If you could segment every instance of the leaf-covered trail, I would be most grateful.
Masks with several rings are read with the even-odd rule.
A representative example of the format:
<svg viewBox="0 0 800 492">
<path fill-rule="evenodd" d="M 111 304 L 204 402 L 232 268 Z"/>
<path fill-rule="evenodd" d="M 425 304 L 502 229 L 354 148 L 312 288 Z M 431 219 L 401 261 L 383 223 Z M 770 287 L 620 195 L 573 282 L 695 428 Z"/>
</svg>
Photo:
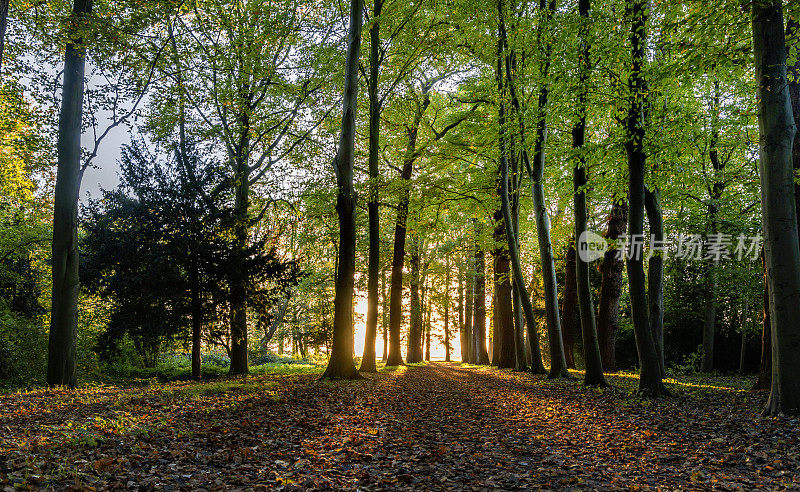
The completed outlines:
<svg viewBox="0 0 800 492">
<path fill-rule="evenodd" d="M 675 387 L 676 398 L 652 402 L 635 398 L 620 390 L 601 391 L 582 387 L 578 381 L 556 381 L 491 369 L 477 369 L 437 363 L 410 367 L 357 382 L 320 382 L 315 375 L 253 378 L 240 382 L 173 385 L 151 389 L 82 391 L 76 395 L 41 393 L 0 397 L 0 476 L 3 486 L 184 489 L 261 488 L 407 489 L 626 488 L 633 486 L 674 488 L 769 489 L 798 487 L 800 483 L 800 450 L 796 420 L 757 417 L 763 396 L 717 388 Z M 614 377 L 614 384 L 631 384 L 623 377 Z"/>
</svg>

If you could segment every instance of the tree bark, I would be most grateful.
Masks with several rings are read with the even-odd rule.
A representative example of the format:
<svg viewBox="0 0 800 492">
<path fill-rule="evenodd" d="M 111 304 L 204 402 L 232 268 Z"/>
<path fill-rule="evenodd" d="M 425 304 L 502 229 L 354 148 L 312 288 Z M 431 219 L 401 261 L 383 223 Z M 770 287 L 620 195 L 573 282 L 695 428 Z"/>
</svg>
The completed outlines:
<svg viewBox="0 0 800 492">
<path fill-rule="evenodd" d="M 250 170 L 248 159 L 250 142 L 250 132 L 249 115 L 245 111 L 241 117 L 241 130 L 238 148 L 235 158 L 235 196 L 234 213 L 235 217 L 234 230 L 233 259 L 229 275 L 230 286 L 231 360 L 229 372 L 233 375 L 249 373 L 248 357 L 247 291 L 245 287 L 248 275 L 247 266 L 248 233 L 250 220 L 249 213 Z"/>
<path fill-rule="evenodd" d="M 488 352 L 486 346 L 486 319 L 485 296 L 485 256 L 484 252 L 478 243 L 478 230 L 476 225 L 475 264 L 475 276 L 473 314 L 473 352 L 472 350 L 473 363 L 481 365 L 488 365 L 489 361 Z"/>
<path fill-rule="evenodd" d="M 381 276 L 381 294 L 382 304 L 381 311 L 383 339 L 383 345 L 382 362 L 387 362 L 388 346 L 388 320 L 387 316 L 388 312 L 388 305 L 386 293 L 386 273 L 384 269 Z"/>
<path fill-rule="evenodd" d="M 336 208 L 340 224 L 338 265 L 335 289 L 334 310 L 333 342 L 330 359 L 323 378 L 336 379 L 356 379 L 361 377 L 353 363 L 353 306 L 356 239 L 356 225 L 355 221 L 356 195 L 353 185 L 353 175 L 355 144 L 358 79 L 358 67 L 360 51 L 364 0 L 351 0 L 350 11 L 350 23 L 346 58 L 342 126 L 338 152 L 334 162 L 337 181 L 337 199 Z"/>
<path fill-rule="evenodd" d="M 615 346 L 618 323 L 619 303 L 623 285 L 623 274 L 624 262 L 618 256 L 618 251 L 610 249 L 605 253 L 601 268 L 602 279 L 598 307 L 598 336 L 604 372 L 616 372 Z M 628 206 L 624 200 L 615 200 L 609 215 L 607 230 L 605 235 L 608 240 L 615 241 L 624 237 L 627 227 Z"/>
<path fill-rule="evenodd" d="M 540 9 L 544 14 L 543 23 L 539 30 L 539 45 L 544 47 L 544 58 L 536 114 L 536 130 L 533 159 L 533 163 L 528 162 L 527 153 L 522 153 L 531 181 L 534 210 L 544 285 L 545 305 L 551 366 L 548 378 L 569 377 L 561 334 L 560 318 L 558 308 L 558 296 L 552 245 L 550 237 L 550 224 L 544 199 L 543 178 L 547 130 L 548 80 L 552 43 L 548 32 L 556 6 L 555 0 L 540 0 Z M 542 40 L 547 35 L 547 41 Z"/>
<path fill-rule="evenodd" d="M 659 365 L 662 378 L 666 377 L 666 366 L 664 352 L 663 305 L 663 279 L 664 265 L 663 256 L 659 251 L 649 257 L 648 266 L 648 310 L 650 322 L 650 327 L 658 358 Z M 663 218 L 661 207 L 660 188 L 654 185 L 652 192 L 645 187 L 645 207 L 650 229 L 652 240 L 658 244 L 663 244 L 664 234 Z"/>
<path fill-rule="evenodd" d="M 461 350 L 462 362 L 472 363 L 472 331 L 473 315 L 475 272 L 474 261 L 474 257 L 468 256 L 466 263 L 467 264 L 465 286 L 464 324 L 462 334 L 462 345 Z"/>
<path fill-rule="evenodd" d="M 508 244 L 516 295 L 515 299 L 523 312 L 528 329 L 528 346 L 530 350 L 531 362 L 530 369 L 535 374 L 542 374 L 546 373 L 542 360 L 539 338 L 538 327 L 535 321 L 535 316 L 522 271 L 519 251 L 518 228 L 518 219 L 511 216 L 510 192 L 508 188 L 508 162 L 504 139 L 505 115 L 505 108 L 504 103 L 501 99 L 500 116 L 501 173 L 505 173 L 506 179 L 501 181 L 507 189 L 501 189 L 501 205 L 504 216 L 504 222 Z M 530 176 L 530 166 L 524 145 L 525 139 L 525 127 L 524 120 L 521 116 L 521 106 L 517 96 L 513 76 L 514 52 L 510 50 L 505 59 L 505 77 L 513 109 L 519 125 L 520 139 L 522 143 L 522 155 Z M 503 49 L 507 49 L 507 36 L 504 19 L 504 10 L 502 0 L 499 0 L 498 7 L 500 21 L 499 26 Z M 524 360 L 518 362 L 517 367 L 521 369 L 527 367 L 527 350 Z M 504 87 L 501 74 L 498 83 L 501 94 Z M 515 196 L 516 211 L 518 214 L 518 192 Z M 520 336 L 523 329 L 520 321 L 519 326 Z"/>
<path fill-rule="evenodd" d="M 400 198 L 397 209 L 392 266 L 392 273 L 390 291 L 389 332 L 390 344 L 387 365 L 392 366 L 402 365 L 401 340 L 403 272 L 405 257 L 405 247 L 413 165 L 417 156 L 416 147 L 418 132 L 423 114 L 430 102 L 426 89 L 423 93 L 423 101 L 417 108 L 412 126 L 406 129 L 408 139 L 401 176 Z"/>
<path fill-rule="evenodd" d="M 589 274 L 589 264 L 576 254 L 576 267 L 577 291 L 584 356 L 585 372 L 584 384 L 594 386 L 609 386 L 604 377 L 596 327 Z M 580 152 L 584 147 L 586 138 L 586 124 L 588 108 L 588 86 L 591 73 L 589 30 L 590 0 L 579 0 L 578 7 L 581 24 L 580 29 L 582 49 L 579 58 L 579 75 L 578 112 L 577 121 L 572 130 L 572 147 Z M 587 207 L 585 191 L 587 180 L 586 162 L 583 154 L 579 153 L 574 170 L 574 212 L 576 245 L 581 249 L 582 239 L 587 229 Z"/>
<path fill-rule="evenodd" d="M 510 213 L 506 224 L 503 201 L 509 198 L 502 195 L 509 192 L 509 175 L 507 167 L 503 169 L 504 164 L 499 163 L 495 191 L 501 202 L 493 214 L 494 226 L 493 237 L 496 247 L 492 250 L 494 283 L 493 332 L 493 352 L 492 363 L 501 368 L 515 368 L 516 364 L 514 320 L 513 314 L 510 257 L 508 242 L 514 240 L 515 235 L 507 237 L 506 230 L 512 228 Z M 503 74 L 505 62 L 504 49 L 504 29 L 501 25 L 498 34 L 497 73 L 498 90 L 501 96 L 500 109 L 500 130 L 499 135 L 501 158 L 507 160 L 504 129 L 505 121 L 504 109 L 505 87 Z M 502 2 L 499 2 L 500 22 L 503 22 Z"/>
<path fill-rule="evenodd" d="M 641 244 L 644 238 L 644 209 L 646 154 L 644 146 L 645 135 L 644 114 L 646 103 L 646 83 L 644 73 L 647 40 L 648 0 L 631 0 L 628 5 L 632 21 L 630 39 L 632 66 L 629 82 L 631 102 L 625 122 L 626 138 L 625 145 L 628 162 L 630 207 L 628 228 L 632 243 L 638 242 L 626 256 L 633 325 L 640 367 L 639 386 L 640 393 L 657 396 L 667 393 L 662 380 L 658 353 L 651 330 L 646 280 L 643 265 L 644 259 Z"/>
<path fill-rule="evenodd" d="M 760 145 L 759 169 L 761 177 L 762 203 L 762 219 L 764 231 L 772 341 L 772 376 L 770 397 L 764 413 L 771 415 L 782 413 L 800 413 L 800 333 L 796 320 L 800 319 L 800 249 L 798 245 L 798 230 L 794 194 L 792 152 L 796 130 L 787 80 L 786 51 L 782 0 L 755 0 L 752 5 L 753 44 L 758 92 L 757 96 L 759 113 Z"/>
<path fill-rule="evenodd" d="M 422 350 L 420 346 L 422 334 L 422 308 L 420 300 L 420 250 L 418 241 L 413 235 L 411 241 L 410 264 L 410 317 L 409 330 L 407 340 L 407 346 L 406 363 L 416 363 L 422 361 Z"/>
<path fill-rule="evenodd" d="M 363 356 L 360 368 L 361 372 L 377 372 L 376 362 L 375 343 L 377 334 L 378 302 L 378 288 L 380 272 L 380 233 L 378 195 L 379 158 L 380 104 L 378 89 L 378 83 L 380 59 L 380 19 L 383 1 L 375 0 L 373 10 L 373 20 L 370 30 L 370 75 L 368 83 L 369 111 L 369 153 L 368 157 L 369 179 L 368 216 L 369 226 L 369 246 L 367 300 L 366 330 Z"/>
<path fill-rule="evenodd" d="M 450 362 L 451 356 L 449 325 L 450 299 L 450 283 L 451 279 L 450 262 L 450 256 L 448 253 L 445 263 L 445 282 L 444 305 L 444 330 L 445 360 L 446 362 Z"/>
<path fill-rule="evenodd" d="M 74 0 L 71 23 L 77 30 L 70 31 L 65 54 L 64 74 L 57 143 L 57 174 L 54 199 L 52 257 L 52 307 L 48 349 L 47 383 L 51 386 L 65 386 L 74 387 L 76 383 L 76 349 L 79 282 L 78 219 L 78 198 L 82 174 L 81 167 L 81 135 L 83 107 L 86 45 L 79 30 L 92 9 L 92 0 Z"/>
<path fill-rule="evenodd" d="M 720 175 L 724 168 L 724 164 L 719 158 L 718 150 L 720 107 L 720 89 L 719 80 L 714 80 L 714 89 L 711 128 L 711 136 L 709 148 L 709 156 L 714 174 L 711 187 L 709 187 L 709 202 L 707 209 L 711 234 L 715 236 L 718 232 L 718 223 L 717 216 L 719 208 L 719 201 L 725 188 L 725 184 Z M 701 372 L 709 372 L 713 371 L 715 325 L 716 317 L 716 296 L 717 282 L 716 278 L 718 262 L 710 257 L 707 263 L 708 270 L 706 280 L 706 287 L 704 311 L 703 344 L 703 358 L 701 366 Z"/>
<path fill-rule="evenodd" d="M 580 324 L 577 297 L 576 252 L 573 241 L 570 241 L 569 247 L 566 255 L 564 288 L 561 306 L 561 330 L 567 367 L 574 369 L 575 367 L 574 350 L 576 334 L 579 330 Z"/>
</svg>

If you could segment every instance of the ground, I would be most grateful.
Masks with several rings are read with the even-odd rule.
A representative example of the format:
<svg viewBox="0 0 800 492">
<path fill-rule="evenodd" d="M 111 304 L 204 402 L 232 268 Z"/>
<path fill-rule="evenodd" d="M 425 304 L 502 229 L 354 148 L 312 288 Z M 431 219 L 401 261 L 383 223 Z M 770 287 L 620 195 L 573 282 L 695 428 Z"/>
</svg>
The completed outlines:
<svg viewBox="0 0 800 492">
<path fill-rule="evenodd" d="M 317 375 L 266 375 L 235 380 L 157 385 L 125 389 L 106 387 L 52 393 L 44 391 L 0 396 L 0 488 L 152 489 L 404 489 L 626 489 L 630 488 L 768 490 L 800 487 L 800 436 L 796 419 L 759 417 L 766 395 L 747 391 L 748 380 L 732 378 L 682 378 L 670 385 L 675 397 L 651 401 L 634 395 L 635 375 L 610 376 L 615 389 L 601 390 L 582 387 L 578 374 L 574 381 L 549 381 L 540 376 L 455 364 L 436 363 L 389 369 L 359 382 L 322 382 Z"/>
</svg>

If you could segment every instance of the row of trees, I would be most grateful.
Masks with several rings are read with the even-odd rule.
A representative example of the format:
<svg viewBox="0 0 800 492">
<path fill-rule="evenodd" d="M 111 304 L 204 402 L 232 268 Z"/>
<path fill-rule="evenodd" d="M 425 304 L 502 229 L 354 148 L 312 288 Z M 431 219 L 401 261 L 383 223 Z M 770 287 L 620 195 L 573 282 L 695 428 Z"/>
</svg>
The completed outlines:
<svg viewBox="0 0 800 492">
<path fill-rule="evenodd" d="M 702 337 L 701 369 L 720 367 L 713 357 L 740 331 L 744 342 L 759 323 L 761 283 L 754 262 L 719 261 L 707 254 L 711 236 L 754 236 L 763 226 L 772 348 L 773 413 L 794 406 L 779 395 L 793 395 L 792 359 L 783 355 L 795 335 L 785 324 L 792 314 L 793 247 L 783 228 L 789 223 L 785 166 L 792 163 L 789 92 L 798 86 L 784 71 L 796 61 L 795 5 L 784 22 L 782 1 L 758 1 L 748 7 L 753 25 L 743 20 L 738 3 L 728 2 L 712 13 L 693 3 L 604 0 L 522 4 L 511 0 L 449 3 L 376 1 L 368 5 L 310 4 L 302 0 L 197 0 L 190 2 L 11 2 L 5 74 L 33 99 L 17 106 L 59 112 L 58 125 L 43 118 L 35 134 L 57 139 L 52 224 L 52 283 L 32 273 L 37 289 L 50 289 L 50 312 L 48 383 L 76 384 L 76 341 L 82 302 L 97 297 L 110 308 L 105 341 L 133 338 L 154 344 L 190 332 L 198 375 L 201 347 L 216 343 L 229 351 L 232 374 L 248 372 L 248 344 L 292 337 L 332 343 L 328 377 L 359 377 L 353 362 L 354 291 L 367 292 L 366 335 L 361 371 L 374 371 L 379 320 L 385 329 L 388 364 L 423 360 L 423 345 L 443 322 L 446 346 L 458 325 L 463 359 L 543 373 L 547 362 L 550 377 L 568 377 L 568 367 L 583 364 L 586 384 L 604 385 L 603 372 L 627 365 L 635 352 L 642 392 L 663 395 L 666 368 L 694 352 Z M 612 248 L 597 265 L 582 258 L 587 231 L 600 231 L 608 240 L 645 235 L 660 243 L 680 233 L 700 234 L 706 246 L 697 259 L 656 254 L 619 259 Z M 78 198 L 83 172 L 102 161 L 106 136 L 126 125 L 138 134 L 122 160 L 122 185 L 78 212 Z M 34 200 L 45 211 L 49 200 L 44 192 Z M 31 160 L 47 164 L 46 151 Z M 52 68 L 63 65 L 54 85 Z M 80 135 L 96 136 L 88 146 Z M 45 64 L 31 66 L 32 54 Z"/>
</svg>

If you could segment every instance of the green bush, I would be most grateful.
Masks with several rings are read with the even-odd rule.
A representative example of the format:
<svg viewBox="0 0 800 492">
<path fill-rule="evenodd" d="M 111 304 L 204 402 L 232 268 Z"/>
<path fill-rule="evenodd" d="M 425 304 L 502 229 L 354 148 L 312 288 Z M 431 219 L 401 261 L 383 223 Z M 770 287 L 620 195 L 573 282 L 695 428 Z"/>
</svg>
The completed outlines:
<svg viewBox="0 0 800 492">
<path fill-rule="evenodd" d="M 37 320 L 30 320 L 6 311 L 0 313 L 0 388 L 4 390 L 36 387 L 44 384 L 48 340 L 46 331 L 41 322 Z"/>
</svg>

